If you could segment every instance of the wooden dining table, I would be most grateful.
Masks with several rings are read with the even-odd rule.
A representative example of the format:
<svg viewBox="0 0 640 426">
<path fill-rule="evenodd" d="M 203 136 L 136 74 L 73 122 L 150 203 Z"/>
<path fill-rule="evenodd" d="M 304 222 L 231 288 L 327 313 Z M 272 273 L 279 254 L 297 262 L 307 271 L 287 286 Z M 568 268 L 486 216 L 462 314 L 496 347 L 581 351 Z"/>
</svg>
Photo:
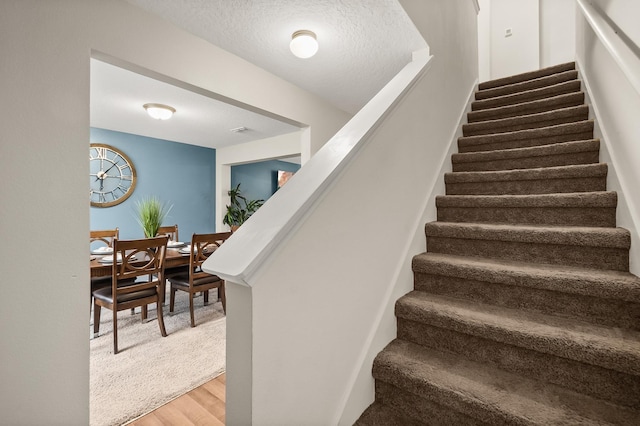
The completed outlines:
<svg viewBox="0 0 640 426">
<path fill-rule="evenodd" d="M 90 254 L 90 265 L 91 277 L 95 277 L 108 276 L 112 274 L 112 263 L 108 263 L 100 262 L 100 259 L 110 254 L 101 255 L 97 254 Z M 169 268 L 179 266 L 188 265 L 190 258 L 189 254 L 182 254 L 179 250 L 184 247 L 178 247 L 174 248 L 167 248 L 165 260 L 165 268 Z"/>
</svg>

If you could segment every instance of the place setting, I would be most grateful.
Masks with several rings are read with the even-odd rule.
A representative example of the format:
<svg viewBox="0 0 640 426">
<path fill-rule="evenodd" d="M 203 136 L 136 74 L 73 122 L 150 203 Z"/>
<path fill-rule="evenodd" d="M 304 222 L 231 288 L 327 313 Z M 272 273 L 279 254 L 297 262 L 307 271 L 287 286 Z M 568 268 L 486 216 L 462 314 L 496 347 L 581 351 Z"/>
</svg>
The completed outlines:
<svg viewBox="0 0 640 426">
<path fill-rule="evenodd" d="M 185 246 L 185 244 L 184 242 L 176 241 L 169 240 L 167 243 L 167 248 L 172 249 L 180 248 Z"/>
<path fill-rule="evenodd" d="M 109 246 L 102 246 L 95 249 L 91 250 L 91 254 L 96 255 L 108 255 L 113 254 L 113 248 Z"/>
</svg>

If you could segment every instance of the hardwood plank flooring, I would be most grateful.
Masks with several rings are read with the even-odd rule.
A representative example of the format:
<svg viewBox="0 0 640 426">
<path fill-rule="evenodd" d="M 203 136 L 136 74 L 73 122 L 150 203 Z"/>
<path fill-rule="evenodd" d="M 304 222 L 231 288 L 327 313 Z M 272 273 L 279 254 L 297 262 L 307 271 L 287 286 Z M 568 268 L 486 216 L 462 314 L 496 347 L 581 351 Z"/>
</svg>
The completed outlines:
<svg viewBox="0 0 640 426">
<path fill-rule="evenodd" d="M 202 425 L 213 426 L 225 426 L 225 397 L 226 377 L 224 373 L 214 379 L 158 408 L 151 412 L 127 424 L 127 426 L 198 426 Z"/>
</svg>

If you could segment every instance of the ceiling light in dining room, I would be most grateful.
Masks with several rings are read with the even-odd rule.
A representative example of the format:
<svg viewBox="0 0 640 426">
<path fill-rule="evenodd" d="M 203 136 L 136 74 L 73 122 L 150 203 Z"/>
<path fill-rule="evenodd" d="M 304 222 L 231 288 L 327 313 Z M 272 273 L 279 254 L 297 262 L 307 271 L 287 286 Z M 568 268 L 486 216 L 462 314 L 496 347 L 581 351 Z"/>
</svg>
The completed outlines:
<svg viewBox="0 0 640 426">
<path fill-rule="evenodd" d="M 308 30 L 298 30 L 292 34 L 292 39 L 290 43 L 290 51 L 296 56 L 303 59 L 311 57 L 315 55 L 319 47 L 315 33 Z"/>
<path fill-rule="evenodd" d="M 177 111 L 172 107 L 167 105 L 155 103 L 148 103 L 143 105 L 143 107 L 152 118 L 159 120 L 166 120 L 172 117 L 172 115 Z"/>
</svg>

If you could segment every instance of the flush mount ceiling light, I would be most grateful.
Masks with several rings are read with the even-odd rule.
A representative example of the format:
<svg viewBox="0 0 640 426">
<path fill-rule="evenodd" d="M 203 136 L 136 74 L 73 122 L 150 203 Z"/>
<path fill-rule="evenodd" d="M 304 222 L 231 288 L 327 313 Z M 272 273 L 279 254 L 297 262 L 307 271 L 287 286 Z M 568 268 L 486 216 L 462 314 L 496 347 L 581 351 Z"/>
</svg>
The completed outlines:
<svg viewBox="0 0 640 426">
<path fill-rule="evenodd" d="M 170 118 L 176 111 L 173 107 L 167 105 L 155 103 L 148 103 L 143 105 L 143 107 L 152 118 L 160 120 L 166 120 Z"/>
<path fill-rule="evenodd" d="M 316 54 L 318 50 L 318 43 L 314 32 L 307 30 L 300 30 L 292 33 L 292 39 L 290 43 L 290 51 L 296 56 L 300 58 L 309 58 Z"/>
</svg>

